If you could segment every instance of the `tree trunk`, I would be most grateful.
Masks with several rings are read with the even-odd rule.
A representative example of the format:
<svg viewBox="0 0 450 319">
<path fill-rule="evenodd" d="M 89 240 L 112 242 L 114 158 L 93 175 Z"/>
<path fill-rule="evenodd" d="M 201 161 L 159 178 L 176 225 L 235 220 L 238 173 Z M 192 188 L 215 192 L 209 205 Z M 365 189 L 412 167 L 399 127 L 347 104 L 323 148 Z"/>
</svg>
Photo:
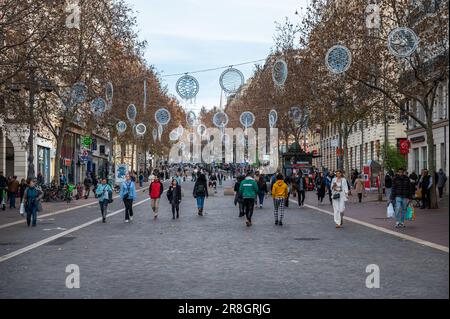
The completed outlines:
<svg viewBox="0 0 450 319">
<path fill-rule="evenodd" d="M 122 141 L 122 143 L 120 143 L 120 148 L 121 152 L 120 157 L 121 155 L 121 164 L 124 164 L 124 157 L 125 149 L 125 145 Z"/>
<path fill-rule="evenodd" d="M 435 162 L 434 145 L 433 129 L 432 116 L 429 116 L 427 120 L 427 127 L 426 132 L 427 138 L 427 142 L 428 150 L 427 148 L 428 156 L 428 170 L 430 175 L 432 179 L 432 185 L 430 193 L 431 208 L 434 209 L 438 208 L 437 199 L 437 191 L 436 193 L 437 182 L 435 178 L 436 168 Z"/>
<path fill-rule="evenodd" d="M 65 121 L 61 122 L 61 127 L 58 136 L 55 136 L 57 142 L 56 149 L 55 157 L 54 174 L 54 180 L 57 185 L 59 185 L 59 173 L 60 169 L 61 157 L 62 149 L 67 126 Z"/>
<path fill-rule="evenodd" d="M 132 173 L 134 170 L 134 155 L 135 145 L 136 144 L 132 143 L 132 147 L 131 162 L 131 167 L 130 169 Z"/>
<path fill-rule="evenodd" d="M 343 146 L 343 151 L 341 156 L 343 156 L 345 176 L 348 177 L 350 177 L 350 172 L 348 150 L 348 140 L 349 134 L 345 133 L 343 136 L 342 140 Z"/>
</svg>

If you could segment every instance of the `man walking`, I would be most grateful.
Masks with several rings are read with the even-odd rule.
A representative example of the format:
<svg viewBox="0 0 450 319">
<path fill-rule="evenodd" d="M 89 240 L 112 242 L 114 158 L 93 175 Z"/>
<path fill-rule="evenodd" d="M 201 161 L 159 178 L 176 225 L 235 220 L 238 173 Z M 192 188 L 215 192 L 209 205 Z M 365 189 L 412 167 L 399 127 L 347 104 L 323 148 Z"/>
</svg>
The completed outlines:
<svg viewBox="0 0 450 319">
<path fill-rule="evenodd" d="M 124 201 L 125 209 L 125 222 L 127 223 L 131 220 L 132 222 L 133 218 L 133 209 L 132 211 L 133 202 L 136 198 L 136 195 L 135 184 L 131 179 L 130 173 L 125 175 L 126 180 L 122 183 L 119 195 L 122 200 Z"/>
<path fill-rule="evenodd" d="M 442 168 L 440 170 L 439 168 L 437 184 L 439 194 L 439 198 L 442 198 L 443 194 L 443 192 L 447 179 L 447 177 Z"/>
<path fill-rule="evenodd" d="M 153 219 L 157 219 L 158 215 L 159 205 L 160 199 L 163 192 L 163 185 L 160 180 L 158 176 L 156 175 L 154 179 L 151 183 L 149 187 L 149 194 L 151 201 L 151 206 L 153 213 Z"/>
<path fill-rule="evenodd" d="M 409 177 L 404 174 L 404 168 L 399 168 L 396 175 L 393 180 L 390 200 L 394 204 L 395 210 L 396 221 L 395 228 L 405 227 L 404 222 L 407 209 L 408 201 L 412 196 L 410 189 L 410 184 Z"/>
<path fill-rule="evenodd" d="M 259 188 L 256 182 L 253 178 L 251 173 L 249 172 L 244 180 L 241 182 L 239 191 L 242 195 L 244 203 L 245 212 L 246 216 L 246 223 L 247 227 L 252 226 L 252 220 L 251 220 L 255 203 L 255 199 L 257 195 Z"/>
<path fill-rule="evenodd" d="M 16 208 L 15 205 L 16 195 L 18 191 L 19 187 L 19 183 L 17 180 L 17 176 L 13 176 L 12 180 L 8 183 L 9 201 L 9 208 Z"/>
<path fill-rule="evenodd" d="M 299 206 L 303 206 L 304 205 L 306 186 L 306 181 L 302 171 L 300 170 L 298 173 L 297 182 L 296 180 L 297 185 L 298 199 L 298 204 Z"/>
<path fill-rule="evenodd" d="M 90 173 L 88 173 L 88 174 L 85 178 L 83 183 L 85 187 L 85 199 L 87 199 L 89 197 L 90 193 L 90 189 L 92 185 L 92 180 L 90 176 Z"/>
</svg>

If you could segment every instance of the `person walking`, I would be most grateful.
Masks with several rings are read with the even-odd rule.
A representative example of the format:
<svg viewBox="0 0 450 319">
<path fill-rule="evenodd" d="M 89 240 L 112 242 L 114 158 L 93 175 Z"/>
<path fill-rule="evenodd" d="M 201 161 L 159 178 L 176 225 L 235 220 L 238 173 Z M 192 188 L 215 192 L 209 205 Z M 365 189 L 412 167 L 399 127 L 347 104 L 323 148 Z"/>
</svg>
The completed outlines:
<svg viewBox="0 0 450 319">
<path fill-rule="evenodd" d="M 240 187 L 240 183 L 244 180 L 244 176 L 240 175 L 239 175 L 236 180 L 236 182 L 234 186 L 235 197 L 234 201 L 235 207 L 238 203 L 239 211 L 239 217 L 243 217 L 245 214 L 244 205 L 242 195 L 239 191 Z"/>
<path fill-rule="evenodd" d="M 37 176 L 37 185 L 40 186 L 44 185 L 45 181 L 44 177 L 40 171 Z"/>
<path fill-rule="evenodd" d="M 420 177 L 419 183 L 419 187 L 421 191 L 422 197 L 422 204 L 421 209 L 424 209 L 428 207 L 430 210 L 431 206 L 431 199 L 430 201 L 431 193 L 431 188 L 433 184 L 432 178 L 431 177 L 428 173 L 428 169 L 423 169 L 421 179 Z"/>
<path fill-rule="evenodd" d="M 61 173 L 60 178 L 60 186 L 65 186 L 67 183 L 67 179 L 64 173 Z"/>
<path fill-rule="evenodd" d="M 292 186 L 291 186 L 295 181 L 294 176 L 285 175 L 287 176 L 284 179 L 285 184 L 288 186 L 288 195 L 285 201 L 285 207 L 289 207 L 289 200 L 290 194 L 292 190 Z"/>
<path fill-rule="evenodd" d="M 157 219 L 158 215 L 159 205 L 161 196 L 163 192 L 164 187 L 163 186 L 158 175 L 155 175 L 155 176 L 152 182 L 150 183 L 149 188 L 149 196 L 151 200 L 151 207 L 153 214 L 153 219 Z"/>
<path fill-rule="evenodd" d="M 135 184 L 131 179 L 131 177 L 129 173 L 125 176 L 126 181 L 122 182 L 119 195 L 122 200 L 123 200 L 125 207 L 125 222 L 127 223 L 131 220 L 132 222 L 133 218 L 133 212 L 132 205 L 133 207 L 133 202 L 136 198 L 136 193 Z"/>
<path fill-rule="evenodd" d="M 328 172 L 328 173 L 325 178 L 325 184 L 327 193 L 328 191 L 328 195 L 329 199 L 331 205 L 332 203 L 332 184 L 333 176 L 331 172 Z"/>
<path fill-rule="evenodd" d="M 442 168 L 440 168 L 438 174 L 437 186 L 438 188 L 439 198 L 442 198 L 443 194 L 443 192 L 447 179 L 447 177 Z"/>
<path fill-rule="evenodd" d="M 109 203 L 112 202 L 112 190 L 111 186 L 107 183 L 107 179 L 103 178 L 100 185 L 97 187 L 96 192 L 97 197 L 99 200 L 100 210 L 101 208 L 102 222 L 104 223 L 106 222 L 107 212 L 107 208 Z"/>
<path fill-rule="evenodd" d="M 37 179 L 32 179 L 28 181 L 28 186 L 25 191 L 23 200 L 26 216 L 27 226 L 30 227 L 30 226 L 35 227 L 37 223 L 37 213 L 39 208 L 40 202 L 43 196 L 43 192 L 37 188 Z"/>
<path fill-rule="evenodd" d="M 193 196 L 196 200 L 197 203 L 198 213 L 199 216 L 203 216 L 204 204 L 205 200 L 208 196 L 208 187 L 206 179 L 206 177 L 203 173 L 199 173 L 194 186 L 193 191 Z"/>
<path fill-rule="evenodd" d="M 274 201 L 274 211 L 275 225 L 283 226 L 284 210 L 284 204 L 286 199 L 288 195 L 288 187 L 283 180 L 283 176 L 279 173 L 276 177 L 276 181 L 272 188 L 272 197 Z"/>
<path fill-rule="evenodd" d="M 6 178 L 3 174 L 3 171 L 0 171 L 0 204 L 2 208 L 2 210 L 5 210 L 6 208 L 6 197 L 7 192 L 8 182 Z"/>
<path fill-rule="evenodd" d="M 404 223 L 405 217 L 407 210 L 408 203 L 412 196 L 410 184 L 410 180 L 408 176 L 404 175 L 404 168 L 399 168 L 393 180 L 392 189 L 390 200 L 395 208 L 395 213 L 396 221 L 395 228 L 405 227 Z"/>
<path fill-rule="evenodd" d="M 175 211 L 177 220 L 179 217 L 179 206 L 182 198 L 181 193 L 181 187 L 179 183 L 178 183 L 176 179 L 173 179 L 171 184 L 167 192 L 167 197 L 169 202 L 170 202 L 172 208 L 172 212 L 173 218 L 171 219 L 175 219 Z"/>
<path fill-rule="evenodd" d="M 326 182 L 324 176 L 322 172 L 321 171 L 318 175 L 318 176 L 316 179 L 316 185 L 318 200 L 319 203 L 323 203 L 323 200 L 325 196 L 326 190 Z"/>
<path fill-rule="evenodd" d="M 341 228 L 343 224 L 343 220 L 345 209 L 345 202 L 348 201 L 348 192 L 349 194 L 348 184 L 346 180 L 342 175 L 342 171 L 337 169 L 336 174 L 331 183 L 332 197 L 332 202 L 334 213 L 334 220 L 337 228 Z"/>
<path fill-rule="evenodd" d="M 143 172 L 141 170 L 138 177 L 139 183 L 140 188 L 144 187 L 143 186 L 144 178 Z"/>
<path fill-rule="evenodd" d="M 19 187 L 20 203 L 24 202 L 23 201 L 24 194 L 26 189 L 28 186 L 25 179 L 22 179 Z"/>
<path fill-rule="evenodd" d="M 182 176 L 181 178 L 181 173 L 179 172 L 177 172 L 175 177 L 174 179 L 176 180 L 177 184 L 181 186 L 183 181 Z"/>
<path fill-rule="evenodd" d="M 361 173 L 357 178 L 354 183 L 354 187 L 355 191 L 357 194 L 359 203 L 363 202 L 362 201 L 362 198 L 365 191 L 364 180 L 362 177 Z M 392 183 L 391 186 L 392 188 Z"/>
<path fill-rule="evenodd" d="M 263 207 L 264 199 L 268 192 L 266 180 L 264 174 L 261 174 L 257 183 L 258 185 L 258 194 L 259 206 L 261 210 Z"/>
<path fill-rule="evenodd" d="M 394 174 L 392 170 L 391 170 L 386 174 L 384 183 L 385 187 L 385 194 L 388 201 L 390 201 L 390 196 L 392 187 L 393 179 Z"/>
<path fill-rule="evenodd" d="M 92 179 L 89 173 L 85 178 L 83 182 L 85 189 L 85 199 L 89 199 L 88 198 L 90 194 L 90 190 L 92 185 Z"/>
<path fill-rule="evenodd" d="M 19 188 L 19 183 L 17 180 L 17 176 L 13 176 L 13 178 L 9 181 L 8 185 L 9 201 L 9 209 L 16 208 L 15 204 L 16 198 Z"/>
<path fill-rule="evenodd" d="M 252 218 L 255 200 L 256 197 L 259 190 L 258 186 L 256 182 L 253 178 L 251 172 L 248 172 L 246 178 L 241 182 L 240 186 L 239 191 L 242 195 L 243 200 L 244 204 L 246 219 L 246 223 L 247 227 L 252 226 Z"/>
<path fill-rule="evenodd" d="M 306 186 L 306 181 L 302 171 L 300 170 L 299 169 L 297 180 L 297 186 L 298 200 L 298 204 L 299 206 L 303 206 L 304 205 Z"/>
<path fill-rule="evenodd" d="M 93 192 L 95 195 L 96 198 L 97 194 L 96 196 L 96 191 L 98 184 L 98 177 L 94 174 L 90 176 L 92 176 L 92 178 Z"/>
</svg>

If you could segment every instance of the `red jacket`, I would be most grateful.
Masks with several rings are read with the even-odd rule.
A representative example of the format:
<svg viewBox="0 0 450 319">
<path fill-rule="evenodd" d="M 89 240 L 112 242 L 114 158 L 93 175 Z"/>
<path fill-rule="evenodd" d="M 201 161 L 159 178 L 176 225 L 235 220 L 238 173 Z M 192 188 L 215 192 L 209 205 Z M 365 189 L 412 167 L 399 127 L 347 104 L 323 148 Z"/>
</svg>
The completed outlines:
<svg viewBox="0 0 450 319">
<path fill-rule="evenodd" d="M 152 182 L 149 187 L 149 195 L 151 199 L 156 199 L 160 198 L 163 192 L 163 184 L 159 181 L 157 182 Z"/>
</svg>

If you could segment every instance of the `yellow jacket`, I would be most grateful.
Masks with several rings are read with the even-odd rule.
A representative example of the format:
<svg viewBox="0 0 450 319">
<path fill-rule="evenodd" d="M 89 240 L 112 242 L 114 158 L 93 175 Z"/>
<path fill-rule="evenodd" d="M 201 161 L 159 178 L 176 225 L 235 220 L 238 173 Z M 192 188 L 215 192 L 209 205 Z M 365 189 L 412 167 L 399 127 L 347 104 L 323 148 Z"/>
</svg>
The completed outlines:
<svg viewBox="0 0 450 319">
<path fill-rule="evenodd" d="M 282 180 L 277 180 L 274 184 L 272 188 L 272 197 L 275 198 L 287 198 L 288 196 L 288 187 L 286 183 Z"/>
</svg>

